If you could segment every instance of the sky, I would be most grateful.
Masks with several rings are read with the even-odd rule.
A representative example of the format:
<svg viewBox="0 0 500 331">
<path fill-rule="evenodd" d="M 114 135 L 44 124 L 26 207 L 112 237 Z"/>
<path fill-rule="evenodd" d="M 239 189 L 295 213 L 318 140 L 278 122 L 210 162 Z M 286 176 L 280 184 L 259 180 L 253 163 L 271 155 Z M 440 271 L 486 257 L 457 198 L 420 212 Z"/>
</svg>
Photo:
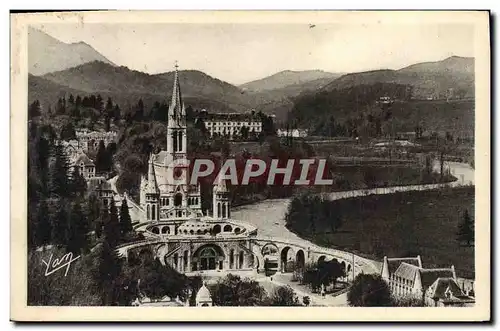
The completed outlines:
<svg viewBox="0 0 500 331">
<path fill-rule="evenodd" d="M 356 72 L 379 69 L 398 69 L 418 62 L 437 61 L 453 55 L 462 56 L 474 56 L 473 26 L 462 24 L 362 24 L 318 24 L 314 26 L 303 24 L 195 24 L 186 23 L 164 24 L 159 23 L 149 24 L 59 24 L 33 26 L 66 43 L 85 41 L 115 64 L 152 74 L 173 70 L 174 62 L 178 61 L 180 70 L 200 70 L 212 76 L 236 85 L 268 76 L 283 70 L 320 70 L 343 73 Z"/>
</svg>

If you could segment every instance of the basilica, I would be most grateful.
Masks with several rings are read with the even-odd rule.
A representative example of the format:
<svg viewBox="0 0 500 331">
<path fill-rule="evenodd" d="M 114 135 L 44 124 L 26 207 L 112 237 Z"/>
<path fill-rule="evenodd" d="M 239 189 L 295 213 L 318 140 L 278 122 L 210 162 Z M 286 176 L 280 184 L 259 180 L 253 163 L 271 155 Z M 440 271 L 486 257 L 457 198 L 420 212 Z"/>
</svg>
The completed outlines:
<svg viewBox="0 0 500 331">
<path fill-rule="evenodd" d="M 168 111 L 167 142 L 167 150 L 163 150 L 156 154 L 150 154 L 147 175 L 141 178 L 140 193 L 140 202 L 137 206 L 133 201 L 131 208 L 138 210 L 138 222 L 134 227 L 135 231 L 139 232 L 150 242 L 155 254 L 163 264 L 169 265 L 184 274 L 225 270 L 252 270 L 256 267 L 251 239 L 256 235 L 257 229 L 251 225 L 231 219 L 229 192 L 225 182 L 217 179 L 213 187 L 213 212 L 210 217 L 202 214 L 200 187 L 190 183 L 187 155 L 187 128 L 185 107 L 182 98 L 178 71 L 176 66 L 172 97 Z"/>
</svg>

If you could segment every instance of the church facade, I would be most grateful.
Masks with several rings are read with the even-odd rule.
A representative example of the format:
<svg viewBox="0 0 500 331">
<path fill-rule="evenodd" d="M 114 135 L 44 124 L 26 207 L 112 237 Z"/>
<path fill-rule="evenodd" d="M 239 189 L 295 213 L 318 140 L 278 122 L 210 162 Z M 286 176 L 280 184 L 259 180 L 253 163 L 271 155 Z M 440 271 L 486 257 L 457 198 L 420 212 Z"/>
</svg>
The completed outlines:
<svg viewBox="0 0 500 331">
<path fill-rule="evenodd" d="M 252 240 L 257 232 L 256 227 L 231 219 L 229 192 L 225 181 L 217 181 L 213 187 L 213 215 L 204 217 L 201 207 L 200 185 L 191 185 L 187 160 L 187 128 L 185 107 L 183 103 L 177 68 L 176 66 L 172 97 L 168 111 L 167 140 L 167 149 L 150 155 L 147 175 L 141 178 L 139 210 L 141 215 L 139 223 L 135 225 L 135 231 L 142 233 L 145 238 L 153 243 L 150 247 L 163 264 L 167 264 L 180 272 L 188 274 L 192 272 L 230 270 L 254 270 L 256 262 L 253 255 Z"/>
</svg>

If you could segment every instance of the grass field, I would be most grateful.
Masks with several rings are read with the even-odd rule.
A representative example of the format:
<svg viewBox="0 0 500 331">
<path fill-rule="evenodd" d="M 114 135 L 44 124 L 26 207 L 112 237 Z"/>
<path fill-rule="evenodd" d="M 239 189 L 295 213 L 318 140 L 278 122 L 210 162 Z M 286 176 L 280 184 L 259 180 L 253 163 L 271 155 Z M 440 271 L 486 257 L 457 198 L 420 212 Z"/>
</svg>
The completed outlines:
<svg viewBox="0 0 500 331">
<path fill-rule="evenodd" d="M 344 223 L 338 232 L 333 234 L 329 233 L 329 224 L 316 224 L 316 234 L 306 233 L 298 233 L 301 237 L 306 237 L 320 245 L 342 248 L 381 260 L 385 254 L 390 257 L 415 256 L 420 253 L 425 267 L 434 267 L 455 265 L 459 277 L 474 278 L 474 248 L 460 246 L 456 240 L 457 227 L 462 218 L 463 210 L 468 209 L 470 215 L 474 215 L 474 187 L 416 192 L 405 192 L 394 194 L 363 197 L 333 201 L 331 206 L 333 210 L 341 214 Z"/>
</svg>

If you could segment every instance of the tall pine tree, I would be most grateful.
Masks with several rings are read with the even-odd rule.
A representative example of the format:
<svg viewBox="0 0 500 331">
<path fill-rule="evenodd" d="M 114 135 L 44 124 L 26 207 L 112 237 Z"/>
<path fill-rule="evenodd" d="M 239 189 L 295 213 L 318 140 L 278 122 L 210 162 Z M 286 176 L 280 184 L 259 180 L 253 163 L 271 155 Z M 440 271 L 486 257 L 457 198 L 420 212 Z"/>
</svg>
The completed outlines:
<svg viewBox="0 0 500 331">
<path fill-rule="evenodd" d="M 68 219 L 68 236 L 67 251 L 77 255 L 87 248 L 87 238 L 88 226 L 86 225 L 87 221 L 84 215 L 79 201 L 75 201 L 72 206 L 70 216 Z"/>
<path fill-rule="evenodd" d="M 62 200 L 56 204 L 56 210 L 55 215 L 53 219 L 52 232 L 52 241 L 54 245 L 61 246 L 66 246 L 68 242 L 69 238 L 69 216 L 67 210 L 66 211 L 67 201 Z"/>
<path fill-rule="evenodd" d="M 116 299 L 114 296 L 115 292 L 116 294 L 115 287 L 120 283 L 118 278 L 121 271 L 121 262 L 117 257 L 113 247 L 108 244 L 105 240 L 100 248 L 97 269 L 95 275 L 95 279 L 98 285 L 101 298 L 101 305 L 107 306 L 116 305 Z"/>
<path fill-rule="evenodd" d="M 105 241 L 107 241 L 112 248 L 116 247 L 119 242 L 121 237 L 120 234 L 120 225 L 119 223 L 117 209 L 115 204 L 114 199 L 111 199 L 109 211 L 109 216 L 108 220 L 104 224 L 104 231 Z"/>
<path fill-rule="evenodd" d="M 475 235 L 474 234 L 474 222 L 469 213 L 467 209 L 465 209 L 462 219 L 461 223 L 459 225 L 458 234 L 458 238 L 457 238 L 459 242 L 465 242 L 467 246 L 471 246 L 471 242 L 473 244 Z"/>
<path fill-rule="evenodd" d="M 96 167 L 96 173 L 101 174 L 109 170 L 107 167 L 107 161 L 108 159 L 107 155 L 107 151 L 103 140 L 100 140 L 97 153 L 95 165 Z"/>
<path fill-rule="evenodd" d="M 126 197 L 124 198 L 121 205 L 120 210 L 120 222 L 121 232 L 123 235 L 128 233 L 132 231 L 132 224 Z"/>
<path fill-rule="evenodd" d="M 50 182 L 49 186 L 50 192 L 53 197 L 67 197 L 70 195 L 68 175 L 68 171 L 69 167 L 67 158 L 62 146 L 60 144 L 56 144 L 53 149 L 54 161 L 50 169 Z"/>
<path fill-rule="evenodd" d="M 41 200 L 38 206 L 36 224 L 35 231 L 36 245 L 41 246 L 48 245 L 51 241 L 52 229 L 51 220 L 48 209 L 47 204 L 45 200 Z"/>
</svg>

